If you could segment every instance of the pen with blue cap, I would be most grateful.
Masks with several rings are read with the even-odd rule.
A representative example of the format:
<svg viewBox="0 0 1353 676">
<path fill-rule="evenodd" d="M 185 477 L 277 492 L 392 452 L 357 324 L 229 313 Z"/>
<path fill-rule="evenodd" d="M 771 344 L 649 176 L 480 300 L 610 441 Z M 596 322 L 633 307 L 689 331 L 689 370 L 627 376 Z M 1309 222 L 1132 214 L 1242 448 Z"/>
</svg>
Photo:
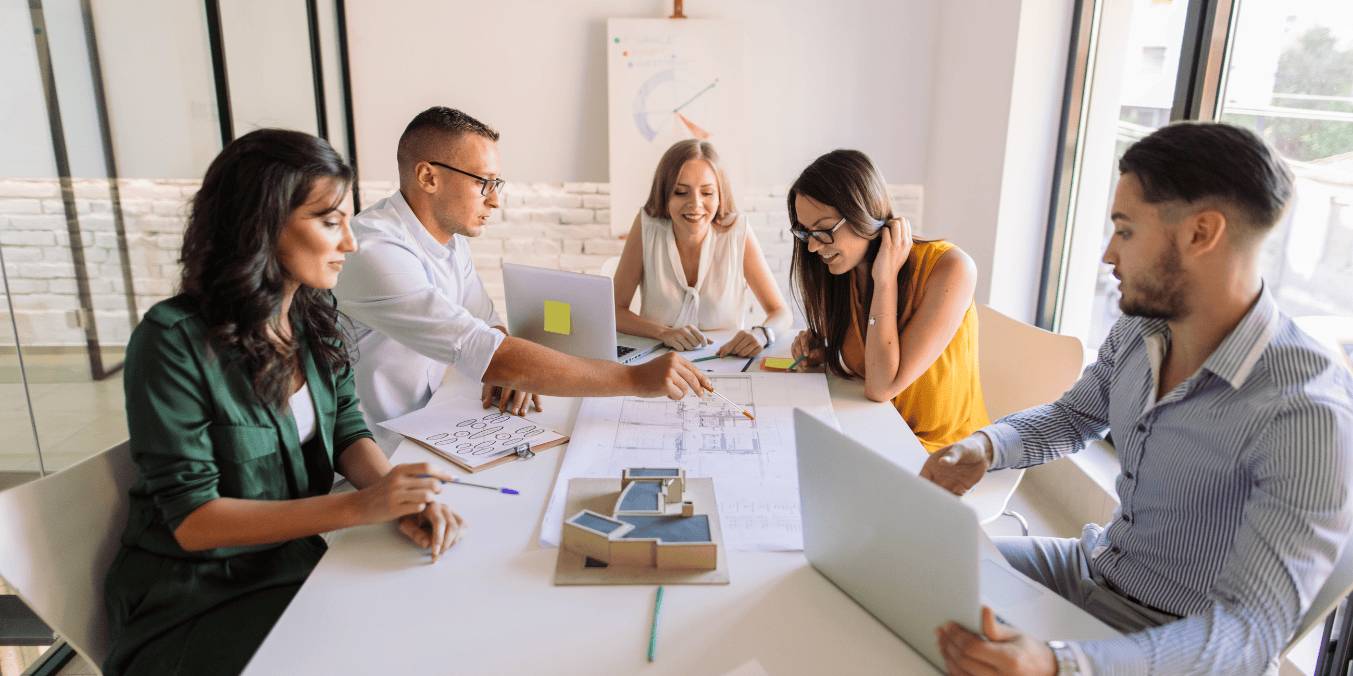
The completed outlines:
<svg viewBox="0 0 1353 676">
<path fill-rule="evenodd" d="M 468 486 L 477 487 L 493 490 L 506 494 L 518 495 L 520 493 L 513 489 L 501 487 L 497 487 L 467 482 L 463 481 L 459 479 L 445 480 L 440 479 L 431 475 L 418 475 L 418 478 L 427 478 L 436 479 L 443 484 L 452 483 Z"/>
</svg>

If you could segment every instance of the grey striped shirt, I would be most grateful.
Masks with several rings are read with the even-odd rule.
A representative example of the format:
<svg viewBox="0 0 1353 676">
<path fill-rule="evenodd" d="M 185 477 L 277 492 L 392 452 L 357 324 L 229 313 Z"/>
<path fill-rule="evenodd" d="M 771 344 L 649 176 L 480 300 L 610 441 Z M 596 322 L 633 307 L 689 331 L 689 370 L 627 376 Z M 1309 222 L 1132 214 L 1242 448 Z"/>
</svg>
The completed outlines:
<svg viewBox="0 0 1353 676">
<path fill-rule="evenodd" d="M 1029 467 L 1082 449 L 1085 442 L 1111 433 L 1123 468 L 1115 483 L 1122 504 L 1098 542 L 1090 566 L 1127 596 L 1183 619 L 1118 639 L 1078 643 L 1094 674 L 1258 674 L 1270 669 L 1331 569 L 1353 526 L 1353 378 L 1341 361 L 1278 311 L 1268 289 L 1196 373 L 1156 401 L 1159 369 L 1171 337 L 1165 320 L 1123 317 L 1116 323 L 1093 364 L 1059 401 L 1010 415 L 984 430 L 994 440 L 996 467 Z"/>
</svg>

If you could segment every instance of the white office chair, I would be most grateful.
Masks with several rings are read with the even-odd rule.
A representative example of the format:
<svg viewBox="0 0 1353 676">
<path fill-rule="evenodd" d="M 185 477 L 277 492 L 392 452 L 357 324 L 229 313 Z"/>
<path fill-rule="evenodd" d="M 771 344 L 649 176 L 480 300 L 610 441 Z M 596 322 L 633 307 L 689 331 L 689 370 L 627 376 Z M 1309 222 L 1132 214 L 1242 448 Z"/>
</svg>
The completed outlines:
<svg viewBox="0 0 1353 676">
<path fill-rule="evenodd" d="M 125 441 L 75 465 L 39 480 L 0 493 L 0 574 L 34 612 L 92 665 L 99 666 L 107 655 L 109 635 L 104 604 L 104 578 L 119 547 L 120 538 L 125 527 L 129 503 L 128 492 L 138 474 L 129 454 L 129 443 Z"/>
<path fill-rule="evenodd" d="M 1335 622 L 1335 611 L 1339 605 L 1353 590 L 1353 547 L 1346 546 L 1338 559 L 1330 576 L 1321 587 L 1299 624 L 1292 638 L 1279 656 L 1283 659 L 1307 634 L 1328 617 L 1322 642 L 1320 661 L 1317 666 L 1316 674 L 1327 673 L 1345 674 L 1345 670 L 1337 667 L 1323 669 L 1319 668 L 1330 661 L 1330 652 L 1339 652 L 1340 647 L 1345 654 L 1344 663 L 1347 664 L 1351 646 L 1330 645 Z M 1346 628 L 1342 633 L 1344 637 L 1349 637 L 1350 633 Z"/>
<path fill-rule="evenodd" d="M 992 421 L 1014 412 L 1054 401 L 1073 385 L 1079 376 L 1083 359 L 1082 342 L 1074 337 L 1052 333 L 1013 319 L 983 304 L 978 304 L 977 309 L 979 328 L 979 372 L 986 410 Z M 979 518 L 984 525 L 1005 514 L 1018 519 L 1026 535 L 1029 528 L 1021 515 L 1005 510 L 1008 502 L 1022 479 L 1024 470 L 1007 469 L 990 472 L 965 500 L 979 509 Z"/>
<path fill-rule="evenodd" d="M 1342 343 L 1353 341 L 1353 317 L 1322 315 L 1313 315 L 1293 318 L 1294 323 L 1304 331 L 1324 344 L 1336 355 L 1343 355 Z"/>
<path fill-rule="evenodd" d="M 1353 650 L 1353 624 L 1347 616 L 1353 604 L 1336 613 L 1342 601 L 1353 592 L 1353 547 L 1346 546 L 1331 575 L 1322 586 L 1300 623 L 1292 639 L 1281 653 L 1284 658 L 1308 633 L 1324 620 L 1325 625 L 1315 672 L 1316 676 L 1346 673 Z M 1335 355 L 1343 355 L 1341 343 L 1353 339 L 1353 318 L 1340 316 L 1305 316 L 1293 318 L 1298 327 L 1326 345 Z M 1336 620 L 1336 615 L 1345 615 L 1341 625 Z"/>
</svg>

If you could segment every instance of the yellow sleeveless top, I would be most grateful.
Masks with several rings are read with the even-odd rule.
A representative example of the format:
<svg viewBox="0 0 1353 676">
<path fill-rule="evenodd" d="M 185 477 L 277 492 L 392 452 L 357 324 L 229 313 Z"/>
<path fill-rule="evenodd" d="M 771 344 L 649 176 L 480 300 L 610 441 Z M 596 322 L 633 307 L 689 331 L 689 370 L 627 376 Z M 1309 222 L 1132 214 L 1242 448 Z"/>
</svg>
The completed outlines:
<svg viewBox="0 0 1353 676">
<path fill-rule="evenodd" d="M 978 369 L 978 327 L 975 304 L 970 302 L 958 331 L 937 359 L 909 386 L 891 401 L 927 451 L 932 453 L 942 447 L 960 440 L 990 422 L 985 410 Z M 955 246 L 950 242 L 914 243 L 910 256 L 914 271 L 910 283 L 916 298 L 920 298 L 926 281 L 941 256 Z M 869 311 L 852 292 L 851 327 L 842 345 L 842 361 L 849 370 L 863 378 L 865 372 L 864 340 L 859 331 L 857 317 Z"/>
</svg>

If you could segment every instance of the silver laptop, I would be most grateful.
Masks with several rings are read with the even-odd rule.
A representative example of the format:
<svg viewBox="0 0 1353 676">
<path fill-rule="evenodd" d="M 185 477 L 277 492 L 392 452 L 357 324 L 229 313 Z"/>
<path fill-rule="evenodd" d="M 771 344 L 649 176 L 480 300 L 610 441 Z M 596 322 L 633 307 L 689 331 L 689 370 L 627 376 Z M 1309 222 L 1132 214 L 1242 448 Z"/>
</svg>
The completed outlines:
<svg viewBox="0 0 1353 676">
<path fill-rule="evenodd" d="M 511 335 L 578 357 L 633 363 L 663 345 L 660 341 L 617 333 L 615 326 L 615 305 L 612 281 L 609 277 L 504 263 L 503 271 L 508 327 Z"/>
<path fill-rule="evenodd" d="M 800 409 L 794 411 L 805 554 L 809 563 L 942 672 L 944 665 L 933 631 L 950 620 L 980 634 L 980 605 L 989 605 L 1004 622 L 1041 639 L 1090 640 L 1121 635 L 1082 610 L 1010 568 L 999 553 L 980 545 L 980 526 L 974 513 L 960 499 L 888 458 L 843 435 Z"/>
</svg>

